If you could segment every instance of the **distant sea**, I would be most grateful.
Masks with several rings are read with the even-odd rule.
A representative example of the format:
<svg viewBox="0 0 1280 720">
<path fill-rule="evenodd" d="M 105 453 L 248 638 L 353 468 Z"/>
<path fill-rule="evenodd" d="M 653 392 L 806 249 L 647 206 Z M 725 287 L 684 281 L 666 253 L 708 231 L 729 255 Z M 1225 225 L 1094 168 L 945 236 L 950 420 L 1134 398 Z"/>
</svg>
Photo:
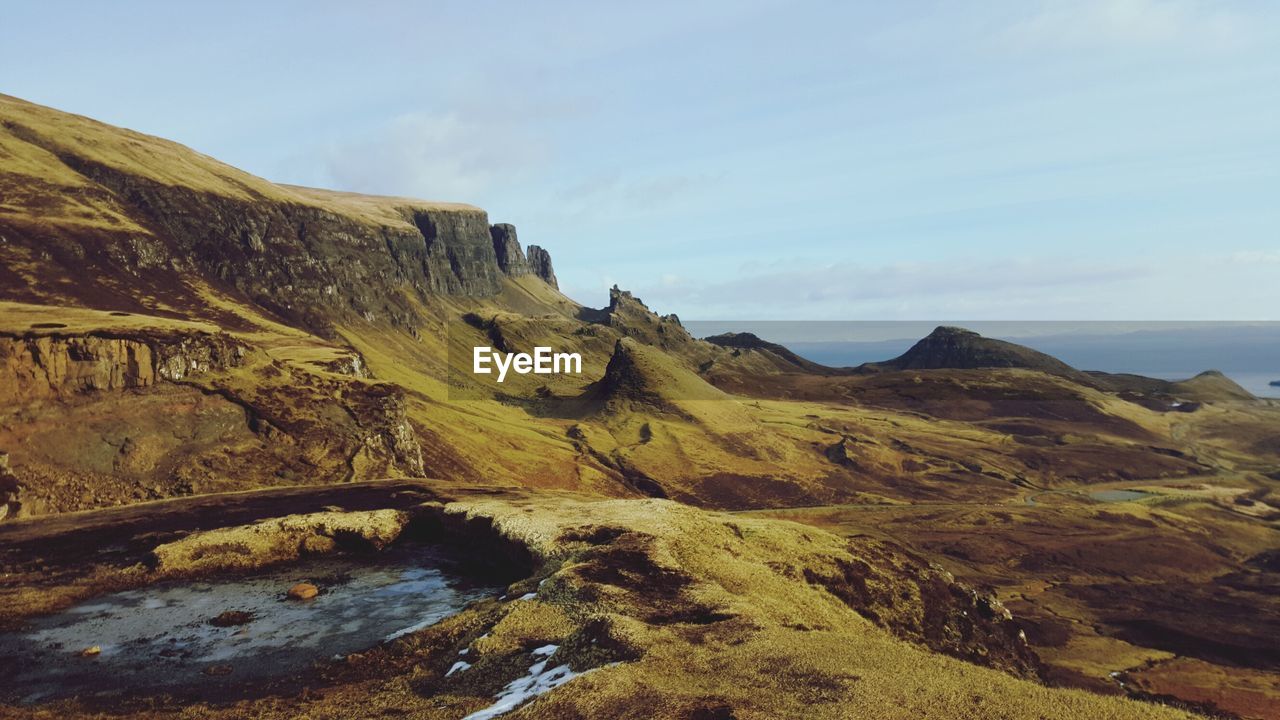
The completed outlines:
<svg viewBox="0 0 1280 720">
<path fill-rule="evenodd" d="M 990 322 L 926 322 L 732 321 L 726 322 L 686 321 L 691 332 L 700 337 L 725 332 L 751 332 L 766 340 L 785 346 L 805 358 L 828 366 L 841 367 L 890 359 L 901 354 L 938 325 L 951 325 L 968 328 L 984 335 L 1024 345 L 1053 356 L 1081 370 L 1128 373 L 1169 380 L 1186 379 L 1211 368 L 1220 371 L 1258 397 L 1280 398 L 1280 387 L 1270 387 L 1270 381 L 1280 380 L 1280 322 Z"/>
</svg>

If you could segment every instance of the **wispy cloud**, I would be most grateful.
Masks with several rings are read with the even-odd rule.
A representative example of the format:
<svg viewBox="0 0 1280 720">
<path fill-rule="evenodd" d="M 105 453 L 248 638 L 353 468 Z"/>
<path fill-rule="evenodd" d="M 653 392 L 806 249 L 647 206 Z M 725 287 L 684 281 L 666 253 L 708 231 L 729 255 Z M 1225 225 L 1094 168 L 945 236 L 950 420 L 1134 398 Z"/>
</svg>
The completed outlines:
<svg viewBox="0 0 1280 720">
<path fill-rule="evenodd" d="M 1222 53 L 1264 47 L 1275 38 L 1275 22 L 1280 9 L 1265 0 L 1019 0 L 1012 2 L 965 3 L 934 3 L 929 12 L 918 12 L 872 27 L 857 37 L 870 48 L 889 57 L 961 54 L 970 57 L 985 57 L 987 53 L 1043 54 L 1062 52 L 1079 59 L 1078 52 L 1198 54 L 1206 52 Z"/>
<path fill-rule="evenodd" d="M 591 213 L 646 212 L 663 208 L 677 201 L 686 200 L 720 180 L 718 175 L 708 173 L 686 174 L 673 174 L 631 177 L 621 172 L 612 172 L 593 176 L 562 189 L 556 196 L 562 212 L 568 215 L 579 215 Z"/>
<path fill-rule="evenodd" d="M 1166 47 L 1228 49 L 1250 44 L 1256 39 L 1256 26 L 1250 15 L 1226 2 L 1208 2 L 1204 0 L 1043 0 L 1037 3 L 1028 3 L 1029 14 L 1010 25 L 1003 35 L 1009 42 L 1027 47 L 1054 47 L 1074 49 Z"/>
<path fill-rule="evenodd" d="M 1229 256 L 1229 263 L 1252 266 L 1263 265 L 1275 265 L 1280 264 L 1280 250 L 1249 250 L 1245 251 L 1238 251 Z"/>
<path fill-rule="evenodd" d="M 340 189 L 380 194 L 407 195 L 433 199 L 473 201 L 495 186 L 517 181 L 548 159 L 550 147 L 527 127 L 498 112 L 455 112 L 415 112 L 396 116 L 379 128 L 351 141 L 331 143 L 303 162 L 320 164 L 315 172 L 326 178 L 330 186 Z"/>
<path fill-rule="evenodd" d="M 1022 305 L 1042 308 L 1050 298 L 1064 303 L 1143 278 L 1151 273 L 1145 266 L 1122 263 L 1094 263 L 1044 258 L 963 262 L 932 261 L 899 263 L 881 266 L 845 263 L 744 268 L 732 279 L 709 282 L 666 274 L 660 281 L 637 289 L 643 298 L 662 308 L 701 308 L 700 316 L 753 317 L 803 316 L 818 309 L 838 315 L 892 309 L 894 316 L 939 316 L 955 310 L 997 318 L 1004 311 Z"/>
</svg>

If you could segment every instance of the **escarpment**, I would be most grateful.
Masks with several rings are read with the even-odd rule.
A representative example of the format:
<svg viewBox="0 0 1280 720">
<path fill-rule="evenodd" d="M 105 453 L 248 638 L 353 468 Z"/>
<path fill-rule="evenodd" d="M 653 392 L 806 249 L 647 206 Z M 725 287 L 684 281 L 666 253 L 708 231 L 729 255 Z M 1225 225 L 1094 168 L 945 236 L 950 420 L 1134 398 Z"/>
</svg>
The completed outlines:
<svg viewBox="0 0 1280 720">
<path fill-rule="evenodd" d="M 160 381 L 178 381 L 213 370 L 224 370 L 241 365 L 249 348 L 245 344 L 225 334 L 197 333 L 117 334 L 92 333 L 82 335 L 0 336 L 0 402 L 14 403 L 90 391 L 149 387 Z"/>
<path fill-rule="evenodd" d="M 493 296 L 500 290 L 500 270 L 490 237 L 487 213 L 477 208 L 395 208 L 405 218 L 403 223 L 372 224 L 325 208 L 305 204 L 227 197 L 185 188 L 162 185 L 100 165 L 77 162 L 78 170 L 125 201 L 133 217 L 152 231 L 149 236 L 102 237 L 64 233 L 55 256 L 71 272 L 134 276 L 146 284 L 157 283 L 179 292 L 191 274 L 234 291 L 276 315 L 311 330 L 325 331 L 333 320 L 353 315 L 369 320 L 411 326 L 416 317 L 403 292 L 427 301 L 432 295 Z M 9 242 L 21 242 L 30 236 L 18 231 Z"/>
<path fill-rule="evenodd" d="M 207 302 L 207 288 L 215 288 L 239 301 L 248 301 L 291 324 L 331 337 L 335 326 L 359 320 L 412 328 L 420 324 L 423 306 L 437 305 L 440 297 L 490 298 L 500 294 L 504 278 L 532 274 L 556 286 L 548 252 L 532 247 L 527 261 L 515 243 L 515 228 L 509 225 L 491 226 L 486 211 L 470 205 L 362 195 L 270 183 L 170 142 L 0 95 L 0 149 L 23 160 L 0 169 L 0 261 L 0 300 L 41 303 L 70 300 L 81 306 L 133 312 L 163 308 L 225 322 Z"/>
<path fill-rule="evenodd" d="M 227 333 L 161 329 L 101 329 L 82 333 L 37 331 L 0 333 L 0 452 L 9 452 L 9 464 L 0 487 L 1 516 L 37 515 L 198 493 L 275 485 L 314 484 L 425 474 L 424 452 L 418 431 L 410 419 L 402 387 L 366 379 L 356 372 L 314 371 L 304 364 L 275 361 L 263 349 Z"/>
</svg>

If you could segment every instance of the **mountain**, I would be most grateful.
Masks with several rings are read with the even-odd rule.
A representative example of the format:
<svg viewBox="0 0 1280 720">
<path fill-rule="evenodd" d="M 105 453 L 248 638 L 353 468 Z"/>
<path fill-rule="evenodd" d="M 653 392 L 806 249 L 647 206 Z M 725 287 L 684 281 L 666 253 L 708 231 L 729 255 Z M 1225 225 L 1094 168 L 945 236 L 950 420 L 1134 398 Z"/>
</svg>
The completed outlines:
<svg viewBox="0 0 1280 720">
<path fill-rule="evenodd" d="M 940 326 L 901 355 L 891 360 L 863 365 L 862 370 L 894 370 L 1009 368 L 1029 369 L 1076 379 L 1083 379 L 1082 373 L 1051 356 L 1011 342 L 985 337 L 963 328 Z"/>
<path fill-rule="evenodd" d="M 549 254 L 473 205 L 319 190 L 270 183 L 175 143 L 0 96 L 0 632 L 109 592 L 216 580 L 209 567 L 302 574 L 311 554 L 348 553 L 362 563 L 387 543 L 441 542 L 461 550 L 461 566 L 503 566 L 504 594 L 479 599 L 439 623 L 342 658 L 316 657 L 314 670 L 256 685 L 229 665 L 192 682 L 232 695 L 198 706 L 184 692 L 58 701 L 58 715 L 345 716 L 372 712 L 454 718 L 485 709 L 540 666 L 567 682 L 515 713 L 563 716 L 750 717 L 1191 717 L 1182 710 L 1084 691 L 1232 702 L 1218 687 L 1268 681 L 1276 624 L 1262 523 L 1275 521 L 1276 413 L 1211 373 L 1180 383 L 1083 374 L 1040 352 L 942 327 L 897 359 L 853 369 L 823 367 L 749 333 L 696 339 L 675 314 L 660 314 L 615 285 L 604 307 L 587 307 L 560 293 Z M 581 354 L 582 372 L 489 377 L 471 372 L 475 347 L 509 355 L 542 346 Z M 109 668 L 118 656 L 104 642 L 99 655 L 64 646 L 76 668 Z M 54 705 L 0 706 L 0 714 L 34 718 Z M 27 688 L 3 688 L 0 703 L 28 698 Z M 344 583 L 330 572 L 311 582 Z"/>
<path fill-rule="evenodd" d="M 337 323 L 363 317 L 409 328 L 422 319 L 420 304 L 433 295 L 493 297 L 501 292 L 503 279 L 530 273 L 556 286 L 549 254 L 532 245 L 525 260 L 511 225 L 490 225 L 486 212 L 470 205 L 362 195 L 274 184 L 173 143 L 45 108 L 7 96 L 0 96 L 0 149 L 8 159 L 0 176 L 0 253 L 8 299 L 30 302 L 69 301 L 109 310 L 142 311 L 141 299 L 150 297 L 173 312 L 220 317 L 206 308 L 208 292 L 219 292 L 324 335 Z"/>
<path fill-rule="evenodd" d="M 448 345 L 438 341 L 462 313 L 488 307 L 528 314 L 573 315 L 579 306 L 557 292 L 549 254 L 531 245 L 526 259 L 511 225 L 490 225 L 486 212 L 471 205 L 342 193 L 270 183 L 174 143 L 0 95 L 0 394 L 8 403 L 43 403 L 35 422 L 0 426 L 0 447 L 10 452 L 25 515 L 265 484 L 322 483 L 390 475 L 477 472 L 459 446 L 466 438 L 447 429 L 454 417 L 427 409 L 445 395 Z M 83 423 L 92 407 L 115 417 L 113 428 Z M 402 367 L 414 368 L 410 377 L 392 377 Z M 167 424 L 177 437 L 156 434 Z"/>
</svg>

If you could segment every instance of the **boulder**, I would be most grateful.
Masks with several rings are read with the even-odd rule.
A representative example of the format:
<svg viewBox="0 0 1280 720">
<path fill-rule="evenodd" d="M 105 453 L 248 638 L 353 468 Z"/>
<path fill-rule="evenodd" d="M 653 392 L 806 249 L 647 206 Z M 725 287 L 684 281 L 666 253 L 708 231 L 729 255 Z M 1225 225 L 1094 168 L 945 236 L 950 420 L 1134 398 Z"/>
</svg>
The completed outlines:
<svg viewBox="0 0 1280 720">
<path fill-rule="evenodd" d="M 308 583 L 302 582 L 294 585 L 287 592 L 287 597 L 292 600 L 298 600 L 300 601 L 313 599 L 319 594 L 319 590 L 315 585 Z"/>
<path fill-rule="evenodd" d="M 247 624 L 256 618 L 253 612 L 234 610 L 230 610 L 222 613 L 209 620 L 209 624 L 218 627 L 231 627 Z"/>
</svg>

